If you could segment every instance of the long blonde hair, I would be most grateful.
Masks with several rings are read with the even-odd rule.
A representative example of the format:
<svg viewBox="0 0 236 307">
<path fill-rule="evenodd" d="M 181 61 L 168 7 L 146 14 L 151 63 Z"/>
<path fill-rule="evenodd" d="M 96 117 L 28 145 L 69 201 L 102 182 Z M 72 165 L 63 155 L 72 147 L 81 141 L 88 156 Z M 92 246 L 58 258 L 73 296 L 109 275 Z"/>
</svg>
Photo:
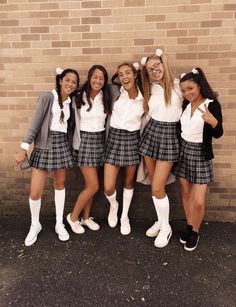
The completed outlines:
<svg viewBox="0 0 236 307">
<path fill-rule="evenodd" d="M 149 109 L 148 102 L 150 98 L 151 94 L 150 80 L 146 67 L 146 65 L 150 59 L 160 59 L 164 68 L 163 76 L 163 80 L 164 96 L 166 106 L 172 105 L 171 104 L 172 92 L 172 90 L 174 86 L 174 80 L 169 64 L 167 55 L 164 52 L 160 57 L 154 54 L 148 57 L 144 66 L 142 67 L 141 72 L 142 81 L 144 93 L 144 109 L 145 113 L 148 113 Z"/>
</svg>

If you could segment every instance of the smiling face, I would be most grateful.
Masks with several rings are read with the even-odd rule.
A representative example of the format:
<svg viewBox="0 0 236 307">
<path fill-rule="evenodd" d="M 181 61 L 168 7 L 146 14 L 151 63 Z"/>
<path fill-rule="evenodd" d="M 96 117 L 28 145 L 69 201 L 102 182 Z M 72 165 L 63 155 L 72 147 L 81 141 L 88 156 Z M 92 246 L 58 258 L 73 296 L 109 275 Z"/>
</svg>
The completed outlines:
<svg viewBox="0 0 236 307">
<path fill-rule="evenodd" d="M 193 103 L 197 103 L 201 102 L 203 98 L 201 94 L 199 85 L 193 81 L 191 80 L 186 80 L 188 81 L 181 82 L 180 85 L 181 90 L 184 97 L 186 99 L 190 102 Z"/>
<path fill-rule="evenodd" d="M 123 65 L 119 67 L 117 72 L 119 81 L 122 86 L 123 86 L 126 91 L 129 91 L 133 89 L 136 89 L 135 80 L 136 76 L 134 72 L 133 71 L 130 66 L 126 65 Z"/>
<path fill-rule="evenodd" d="M 103 72 L 101 70 L 97 69 L 95 69 L 90 79 L 91 93 L 91 94 L 95 95 L 98 94 L 103 87 L 105 82 L 105 78 Z"/>
<path fill-rule="evenodd" d="M 146 69 L 148 73 L 150 79 L 154 81 L 159 82 L 163 79 L 164 72 L 164 68 L 160 58 L 158 57 L 154 58 L 150 58 L 147 62 L 146 65 Z"/>
<path fill-rule="evenodd" d="M 67 99 L 70 94 L 71 94 L 77 89 L 78 85 L 78 79 L 75 73 L 69 72 L 71 73 L 67 73 L 59 82 L 60 82 L 61 90 L 61 95 L 63 99 Z"/>
</svg>

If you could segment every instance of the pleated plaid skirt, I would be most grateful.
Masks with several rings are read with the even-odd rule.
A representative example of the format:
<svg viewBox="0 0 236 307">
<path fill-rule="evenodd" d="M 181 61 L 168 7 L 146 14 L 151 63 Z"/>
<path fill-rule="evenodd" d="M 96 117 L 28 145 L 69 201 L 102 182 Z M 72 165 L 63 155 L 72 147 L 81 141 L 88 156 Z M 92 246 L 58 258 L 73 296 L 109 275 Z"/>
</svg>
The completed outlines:
<svg viewBox="0 0 236 307">
<path fill-rule="evenodd" d="M 140 130 L 133 131 L 131 132 L 126 130 L 110 127 L 106 144 L 105 155 L 105 163 L 107 163 L 123 167 L 139 164 L 140 160 L 138 152 L 138 146 L 140 139 Z"/>
<path fill-rule="evenodd" d="M 213 167 L 212 160 L 206 161 L 205 162 L 202 147 L 202 143 L 198 143 L 188 142 L 183 139 L 181 141 L 180 158 L 178 162 L 173 168 L 173 172 L 176 176 L 184 178 L 193 183 L 198 184 L 205 184 L 213 181 Z"/>
<path fill-rule="evenodd" d="M 49 171 L 53 171 L 61 169 L 73 168 L 74 164 L 72 154 L 69 145 L 68 141 L 67 134 L 62 132 L 56 131 L 50 131 L 51 141 L 51 145 L 49 149 L 44 149 L 34 148 L 34 149 L 30 157 L 30 162 L 31 166 L 40 169 Z"/>
<path fill-rule="evenodd" d="M 140 142 L 139 147 L 139 151 L 140 155 L 150 157 L 155 160 L 168 161 L 174 162 L 178 161 L 179 157 L 179 143 L 177 133 L 178 122 L 165 122 L 157 121 L 151 118 L 148 123 L 144 129 Z"/>
<path fill-rule="evenodd" d="M 80 145 L 79 150 L 74 150 L 73 155 L 74 160 L 76 165 L 78 166 L 93 167 L 98 167 L 103 165 L 104 164 L 104 160 L 105 138 L 105 131 L 95 132 L 80 131 L 81 142 Z"/>
</svg>

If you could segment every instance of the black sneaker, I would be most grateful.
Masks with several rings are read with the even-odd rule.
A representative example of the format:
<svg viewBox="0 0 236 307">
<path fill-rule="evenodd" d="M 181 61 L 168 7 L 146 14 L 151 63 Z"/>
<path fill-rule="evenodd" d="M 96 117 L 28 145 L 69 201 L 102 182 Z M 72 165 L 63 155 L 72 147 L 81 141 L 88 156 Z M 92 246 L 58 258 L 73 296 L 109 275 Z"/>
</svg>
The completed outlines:
<svg viewBox="0 0 236 307">
<path fill-rule="evenodd" d="M 191 236 L 192 231 L 192 227 L 191 225 L 187 225 L 186 229 L 180 233 L 180 241 L 182 244 L 186 244 L 187 240 L 189 236 L 190 234 Z"/>
<path fill-rule="evenodd" d="M 192 251 L 197 247 L 199 239 L 199 234 L 197 232 L 193 231 L 192 231 L 191 235 L 188 238 L 186 243 L 184 247 L 184 249 L 188 251 Z"/>
</svg>

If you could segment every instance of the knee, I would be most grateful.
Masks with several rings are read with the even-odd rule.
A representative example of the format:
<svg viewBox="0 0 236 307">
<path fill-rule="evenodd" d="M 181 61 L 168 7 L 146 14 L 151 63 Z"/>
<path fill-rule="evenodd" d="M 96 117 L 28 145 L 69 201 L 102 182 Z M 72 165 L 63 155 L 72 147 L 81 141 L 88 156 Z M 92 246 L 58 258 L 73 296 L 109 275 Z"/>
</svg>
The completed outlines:
<svg viewBox="0 0 236 307">
<path fill-rule="evenodd" d="M 201 212 L 203 209 L 204 211 L 205 203 L 202 201 L 195 200 L 194 202 L 194 206 L 196 211 Z"/>
<path fill-rule="evenodd" d="M 165 189 L 160 187 L 152 187 L 152 195 L 153 195 L 157 198 L 159 199 L 165 197 L 166 193 L 165 194 Z"/>
<path fill-rule="evenodd" d="M 84 188 L 87 189 L 90 194 L 92 195 L 96 194 L 99 190 L 99 184 L 95 184 L 91 185 Z"/>
<path fill-rule="evenodd" d="M 30 193 L 30 199 L 35 201 L 40 199 L 41 197 L 41 193 L 33 191 L 31 192 Z"/>
<path fill-rule="evenodd" d="M 127 189 L 133 189 L 134 184 L 134 180 L 133 179 L 129 179 L 129 177 L 127 180 L 127 177 L 124 181 L 124 187 Z"/>
<path fill-rule="evenodd" d="M 64 185 L 65 181 L 63 180 L 59 180 L 54 182 L 54 187 L 56 190 L 60 190 L 64 189 Z"/>
</svg>

